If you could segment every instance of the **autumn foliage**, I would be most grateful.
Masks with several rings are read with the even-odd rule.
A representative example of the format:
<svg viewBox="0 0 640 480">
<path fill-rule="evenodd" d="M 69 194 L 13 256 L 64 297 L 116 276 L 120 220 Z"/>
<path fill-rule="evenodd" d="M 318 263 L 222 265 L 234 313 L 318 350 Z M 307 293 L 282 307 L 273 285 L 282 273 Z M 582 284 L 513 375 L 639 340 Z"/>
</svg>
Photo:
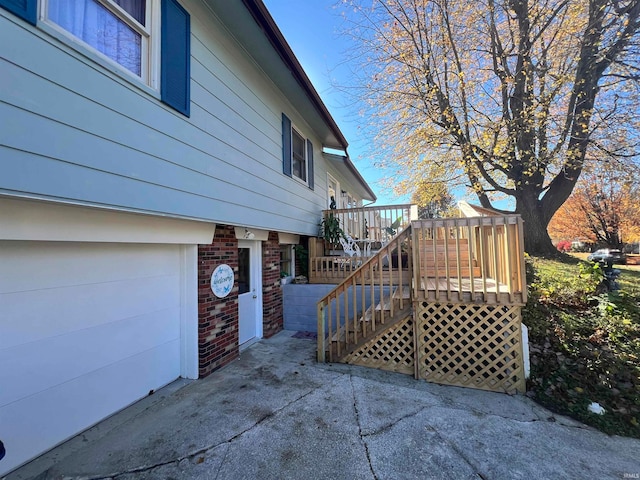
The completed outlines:
<svg viewBox="0 0 640 480">
<path fill-rule="evenodd" d="M 568 240 L 579 240 L 614 248 L 618 248 L 624 243 L 640 241 L 640 180 L 634 177 L 634 171 L 626 172 L 618 170 L 600 168 L 595 171 L 586 172 L 576 187 L 573 194 L 558 211 L 549 225 L 549 231 L 553 238 Z"/>
<path fill-rule="evenodd" d="M 637 87 L 639 63 L 640 0 L 488 0 L 466 1 L 438 0 L 344 0 L 349 35 L 354 37 L 353 59 L 358 62 L 349 91 L 358 93 L 361 107 L 378 139 L 373 154 L 380 164 L 392 170 L 394 185 L 410 194 L 412 182 L 426 179 L 436 186 L 440 181 L 466 188 L 486 208 L 499 210 L 505 198 L 524 219 L 525 246 L 529 253 L 550 253 L 554 248 L 547 232 L 548 222 L 567 199 L 583 171 L 592 160 L 635 155 L 640 91 Z"/>
</svg>

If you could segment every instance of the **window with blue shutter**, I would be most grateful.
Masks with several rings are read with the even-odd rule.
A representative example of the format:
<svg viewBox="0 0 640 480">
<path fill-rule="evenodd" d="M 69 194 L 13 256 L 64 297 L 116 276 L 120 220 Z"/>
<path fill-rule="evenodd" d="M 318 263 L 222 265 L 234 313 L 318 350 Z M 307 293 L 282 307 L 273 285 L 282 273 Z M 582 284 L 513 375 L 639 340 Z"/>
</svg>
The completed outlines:
<svg viewBox="0 0 640 480">
<path fill-rule="evenodd" d="M 161 99 L 165 103 L 186 116 L 190 116 L 190 16 L 176 0 L 162 0 L 161 53 Z"/>
<path fill-rule="evenodd" d="M 308 138 L 306 142 L 307 149 L 307 153 L 308 183 L 309 188 L 313 190 L 314 188 L 314 174 L 313 151 L 313 146 L 311 141 Z"/>
<path fill-rule="evenodd" d="M 37 16 L 37 0 L 0 0 L 0 6 L 30 23 L 34 25 L 36 24 Z"/>
<path fill-rule="evenodd" d="M 283 112 L 282 117 L 282 128 L 283 162 L 283 173 L 291 178 L 292 175 L 292 159 L 291 136 L 291 121 Z"/>
<path fill-rule="evenodd" d="M 283 173 L 288 176 L 296 179 L 306 184 L 310 189 L 314 189 L 314 178 L 313 147 L 312 142 L 304 137 L 292 124 L 290 119 L 283 112 L 282 117 L 282 135 L 283 157 Z"/>
<path fill-rule="evenodd" d="M 155 87 L 153 79 L 159 77 L 161 100 L 186 116 L 190 116 L 190 14 L 175 0 L 42 0 L 45 4 L 46 17 L 42 21 L 54 24 L 75 41 L 69 45 L 78 46 L 78 40 L 107 60 L 114 62 L 139 78 L 147 84 Z M 0 0 L 1 7 L 35 25 L 37 20 L 38 0 Z M 155 62 L 152 37 L 161 33 L 160 65 Z M 159 6 L 161 11 L 161 25 L 155 22 L 151 12 L 157 11 Z"/>
</svg>

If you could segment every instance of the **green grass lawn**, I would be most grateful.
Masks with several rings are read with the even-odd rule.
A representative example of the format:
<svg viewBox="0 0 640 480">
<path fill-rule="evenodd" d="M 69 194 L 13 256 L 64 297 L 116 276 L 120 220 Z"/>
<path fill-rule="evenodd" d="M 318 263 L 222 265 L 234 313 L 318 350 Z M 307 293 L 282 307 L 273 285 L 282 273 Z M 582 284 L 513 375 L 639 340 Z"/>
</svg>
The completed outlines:
<svg viewBox="0 0 640 480">
<path fill-rule="evenodd" d="M 619 281 L 620 291 L 606 293 L 601 286 L 602 272 L 592 264 L 575 257 L 567 256 L 560 260 L 528 258 L 529 301 L 524 310 L 523 322 L 529 327 L 530 351 L 532 370 L 528 386 L 529 394 L 542 404 L 556 412 L 568 415 L 611 434 L 640 437 L 640 266 L 615 266 L 622 271 Z M 597 402 L 607 410 L 603 416 L 588 412 L 587 407 L 592 402 Z"/>
</svg>

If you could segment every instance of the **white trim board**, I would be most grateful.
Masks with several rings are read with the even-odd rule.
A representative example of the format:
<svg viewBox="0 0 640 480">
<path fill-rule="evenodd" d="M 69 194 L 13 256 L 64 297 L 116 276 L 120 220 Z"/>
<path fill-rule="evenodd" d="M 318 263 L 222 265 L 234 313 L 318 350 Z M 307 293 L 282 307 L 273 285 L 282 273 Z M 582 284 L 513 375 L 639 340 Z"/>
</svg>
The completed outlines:
<svg viewBox="0 0 640 480">
<path fill-rule="evenodd" d="M 191 244 L 211 244 L 215 231 L 215 223 L 202 222 L 94 208 L 28 200 L 0 197 L 0 240 L 27 240 L 132 243 Z"/>
</svg>

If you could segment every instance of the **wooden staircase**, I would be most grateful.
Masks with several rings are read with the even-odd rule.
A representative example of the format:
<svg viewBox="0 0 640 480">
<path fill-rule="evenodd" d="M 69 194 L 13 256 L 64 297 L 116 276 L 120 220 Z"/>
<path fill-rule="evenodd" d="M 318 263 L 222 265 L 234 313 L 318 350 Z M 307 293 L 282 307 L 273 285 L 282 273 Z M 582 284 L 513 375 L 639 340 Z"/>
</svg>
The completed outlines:
<svg viewBox="0 0 640 480">
<path fill-rule="evenodd" d="M 340 335 L 336 332 L 332 337 L 331 342 L 327 342 L 328 348 L 326 353 L 330 359 L 336 350 L 339 342 L 346 344 L 346 349 L 341 349 L 341 357 L 337 360 L 346 363 L 353 363 L 346 360 L 353 353 L 379 335 L 381 331 L 387 330 L 406 318 L 411 317 L 412 313 L 410 290 L 409 286 L 396 287 L 391 295 L 385 295 L 379 303 L 370 306 L 358 320 L 341 331 Z M 348 342 L 344 342 L 344 334 L 349 336 Z M 404 307 L 399 307 L 402 302 Z"/>
<path fill-rule="evenodd" d="M 520 219 L 517 215 L 491 218 L 415 220 L 371 258 L 361 260 L 361 265 L 318 302 L 318 361 L 347 363 L 413 375 L 417 379 L 438 383 L 510 393 L 524 391 L 525 382 L 521 308 L 527 300 Z"/>
<path fill-rule="evenodd" d="M 356 270 L 318 303 L 318 361 L 340 362 L 389 327 L 411 315 L 412 295 L 411 283 L 412 279 L 412 268 L 403 268 L 402 262 L 391 261 L 404 251 L 410 253 L 410 229 L 406 229 L 373 256 L 369 258 Z"/>
<path fill-rule="evenodd" d="M 456 248 L 453 248 L 450 242 L 443 240 L 438 240 L 433 243 L 421 243 L 419 247 L 420 269 L 424 276 L 429 277 L 481 277 L 481 270 L 476 261 L 472 256 L 469 246 L 469 239 L 458 239 Z"/>
</svg>

